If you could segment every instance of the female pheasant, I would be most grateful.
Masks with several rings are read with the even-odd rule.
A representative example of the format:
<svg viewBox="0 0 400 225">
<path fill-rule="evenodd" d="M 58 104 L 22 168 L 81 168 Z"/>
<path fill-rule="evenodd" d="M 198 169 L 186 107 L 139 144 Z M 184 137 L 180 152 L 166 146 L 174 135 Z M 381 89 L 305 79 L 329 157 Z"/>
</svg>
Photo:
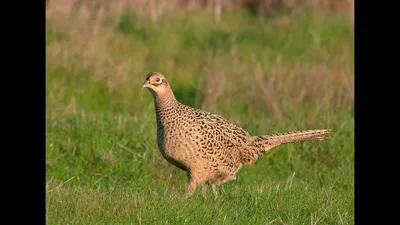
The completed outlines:
<svg viewBox="0 0 400 225">
<path fill-rule="evenodd" d="M 188 181 L 186 192 L 189 196 L 195 191 L 198 185 L 206 183 L 210 185 L 215 196 L 216 194 L 215 187 L 224 182 L 235 179 L 236 174 L 243 165 L 249 165 L 253 163 L 262 155 L 267 151 L 281 144 L 287 143 L 326 139 L 330 137 L 324 135 L 332 131 L 329 129 L 310 130 L 258 136 L 251 136 L 247 131 L 218 115 L 198 109 L 187 106 L 177 101 L 171 88 L 164 75 L 158 72 L 152 72 L 147 75 L 142 88 L 147 88 L 153 94 L 157 121 L 157 138 L 159 150 L 164 158 L 169 162 L 187 173 Z"/>
</svg>

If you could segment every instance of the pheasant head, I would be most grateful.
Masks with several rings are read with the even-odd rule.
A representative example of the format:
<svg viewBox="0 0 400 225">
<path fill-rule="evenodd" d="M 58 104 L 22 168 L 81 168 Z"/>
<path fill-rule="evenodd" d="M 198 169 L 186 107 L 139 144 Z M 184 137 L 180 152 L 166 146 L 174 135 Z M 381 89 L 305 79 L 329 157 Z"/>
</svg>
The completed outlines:
<svg viewBox="0 0 400 225">
<path fill-rule="evenodd" d="M 163 104 L 168 102 L 175 101 L 175 98 L 172 90 L 164 75 L 158 72 L 152 72 L 148 74 L 147 73 L 146 79 L 143 85 L 142 84 L 142 89 L 145 88 L 149 90 L 151 92 L 155 99 L 158 104 Z"/>
</svg>

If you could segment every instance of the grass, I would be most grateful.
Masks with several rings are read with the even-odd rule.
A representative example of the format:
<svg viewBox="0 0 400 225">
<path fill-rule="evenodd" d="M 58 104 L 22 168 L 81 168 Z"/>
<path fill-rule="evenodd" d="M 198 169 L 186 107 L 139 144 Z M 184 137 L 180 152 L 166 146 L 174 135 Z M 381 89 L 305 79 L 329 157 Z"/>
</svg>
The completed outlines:
<svg viewBox="0 0 400 225">
<path fill-rule="evenodd" d="M 354 224 L 354 161 L 353 28 L 343 14 L 324 14 L 307 11 L 264 19 L 252 17 L 241 11 L 223 14 L 222 23 L 217 25 L 209 14 L 196 11 L 165 14 L 156 25 L 128 10 L 104 16 L 96 25 L 84 19 L 79 20 L 60 14 L 48 18 L 46 37 L 47 66 L 46 88 L 46 223 L 52 224 Z M 170 82 L 178 100 L 191 106 L 215 112 L 239 124 L 255 135 L 316 128 L 331 128 L 335 130 L 334 138 L 326 141 L 290 144 L 277 147 L 264 155 L 253 165 L 241 169 L 236 180 L 223 184 L 218 188 L 219 199 L 213 200 L 210 190 L 204 197 L 200 189 L 191 199 L 183 196 L 186 183 L 186 174 L 164 161 L 157 148 L 155 115 L 152 98 L 148 91 L 139 89 L 149 71 L 161 71 Z"/>
</svg>

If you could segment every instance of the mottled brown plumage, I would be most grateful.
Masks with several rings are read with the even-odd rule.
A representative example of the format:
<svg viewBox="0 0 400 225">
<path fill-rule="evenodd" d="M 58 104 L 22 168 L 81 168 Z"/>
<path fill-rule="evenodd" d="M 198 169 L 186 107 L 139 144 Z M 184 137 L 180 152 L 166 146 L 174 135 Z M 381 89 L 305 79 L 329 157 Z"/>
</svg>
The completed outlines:
<svg viewBox="0 0 400 225">
<path fill-rule="evenodd" d="M 188 194 L 194 193 L 198 185 L 205 183 L 209 184 L 216 195 L 215 186 L 235 178 L 238 171 L 243 165 L 249 165 L 253 163 L 268 150 L 281 144 L 295 142 L 324 139 L 329 137 L 323 135 L 332 131 L 328 129 L 301 131 L 259 136 L 251 136 L 247 131 L 218 115 L 184 105 L 175 99 L 172 89 L 163 75 L 157 72 L 147 74 L 145 82 L 142 87 L 149 89 L 154 98 L 157 122 L 157 138 L 159 150 L 164 158 L 172 164 L 187 172 L 188 178 L 188 184 L 186 190 Z"/>
</svg>

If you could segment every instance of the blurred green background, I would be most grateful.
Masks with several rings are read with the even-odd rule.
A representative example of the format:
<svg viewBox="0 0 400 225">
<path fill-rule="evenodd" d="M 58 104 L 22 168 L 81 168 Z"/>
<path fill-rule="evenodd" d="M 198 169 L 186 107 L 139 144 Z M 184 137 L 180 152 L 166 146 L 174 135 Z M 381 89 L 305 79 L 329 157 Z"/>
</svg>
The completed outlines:
<svg viewBox="0 0 400 225">
<path fill-rule="evenodd" d="M 48 0 L 46 22 L 46 221 L 50 224 L 166 224 L 202 224 L 275 224 L 352 224 L 354 220 L 354 136 L 354 48 L 353 1 L 293 0 L 222 0 L 198 1 L 178 0 L 72 1 Z M 187 175 L 163 160 L 157 148 L 155 111 L 151 94 L 140 88 L 148 72 L 159 71 L 166 76 L 178 100 L 185 104 L 216 113 L 238 124 L 254 135 L 309 129 L 331 128 L 335 130 L 334 138 L 328 141 L 292 144 L 280 146 L 264 155 L 253 165 L 241 169 L 236 180 L 222 185 L 219 189 L 221 196 L 216 200 L 203 196 L 200 190 L 191 200 L 183 198 Z"/>
</svg>

